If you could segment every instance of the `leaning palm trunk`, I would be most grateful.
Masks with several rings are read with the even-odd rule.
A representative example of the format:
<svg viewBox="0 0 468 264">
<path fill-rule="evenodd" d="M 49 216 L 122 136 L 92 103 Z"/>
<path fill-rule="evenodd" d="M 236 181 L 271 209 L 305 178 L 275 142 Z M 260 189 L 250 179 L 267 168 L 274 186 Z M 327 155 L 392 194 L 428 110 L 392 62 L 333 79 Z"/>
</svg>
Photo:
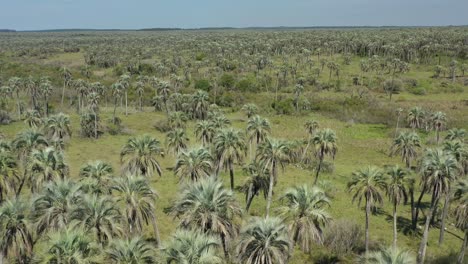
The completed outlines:
<svg viewBox="0 0 468 264">
<path fill-rule="evenodd" d="M 427 244 L 429 232 L 429 228 L 433 214 L 434 214 L 436 207 L 438 203 L 438 198 L 433 198 L 432 200 L 431 207 L 429 213 L 426 218 L 426 221 L 422 239 L 420 245 L 418 252 L 417 261 L 418 264 L 423 264 L 424 262 L 427 248 Z"/>
<path fill-rule="evenodd" d="M 319 160 L 319 162 L 316 172 L 314 183 L 314 185 L 316 185 L 318 180 L 319 175 L 322 165 L 323 160 L 323 156 L 321 156 Z"/>
<path fill-rule="evenodd" d="M 276 170 L 276 163 L 277 162 L 273 161 L 272 166 L 272 170 L 270 174 L 270 178 L 268 194 L 266 210 L 266 216 L 268 219 L 270 210 L 271 202 L 272 198 L 274 181 Z"/>
<path fill-rule="evenodd" d="M 463 264 L 464 262 L 465 251 L 466 251 L 468 244 L 468 227 L 466 227 L 465 230 L 465 234 L 460 253 L 458 257 L 457 264 Z"/>
<path fill-rule="evenodd" d="M 445 199 L 441 222 L 439 240 L 439 245 L 441 245 L 443 243 L 445 231 L 445 225 L 448 212 L 451 195 L 450 193 L 447 193 Z"/>
<path fill-rule="evenodd" d="M 415 215 L 413 221 L 413 229 L 416 229 L 419 216 L 420 209 L 423 197 L 426 191 L 426 186 L 424 186 L 418 199 L 418 200 L 415 211 Z"/>
<path fill-rule="evenodd" d="M 247 214 L 249 210 L 252 202 L 253 200 L 254 195 L 253 192 L 253 183 L 251 183 L 249 187 L 249 188 L 246 201 L 246 212 Z"/>
<path fill-rule="evenodd" d="M 158 228 L 156 216 L 153 216 L 152 218 L 152 222 L 154 234 L 155 236 L 156 242 L 159 248 L 161 245 L 161 244 L 159 228 Z"/>
</svg>

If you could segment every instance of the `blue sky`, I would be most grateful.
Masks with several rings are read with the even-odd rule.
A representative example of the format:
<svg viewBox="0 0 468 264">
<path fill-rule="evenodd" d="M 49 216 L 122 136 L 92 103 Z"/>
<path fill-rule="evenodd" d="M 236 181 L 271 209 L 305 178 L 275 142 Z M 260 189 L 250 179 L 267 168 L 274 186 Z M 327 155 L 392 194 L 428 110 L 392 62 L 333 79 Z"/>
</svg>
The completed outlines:
<svg viewBox="0 0 468 264">
<path fill-rule="evenodd" d="M 37 29 L 80 28 L 113 28 L 132 29 L 154 27 L 181 27 L 186 28 L 231 26 L 235 27 L 264 26 L 360 26 L 405 25 L 409 26 L 422 25 L 468 25 L 468 0 L 290 0 L 286 1 L 272 0 L 160 0 L 0 0 L 0 28 L 4 28 L 20 30 Z"/>
</svg>

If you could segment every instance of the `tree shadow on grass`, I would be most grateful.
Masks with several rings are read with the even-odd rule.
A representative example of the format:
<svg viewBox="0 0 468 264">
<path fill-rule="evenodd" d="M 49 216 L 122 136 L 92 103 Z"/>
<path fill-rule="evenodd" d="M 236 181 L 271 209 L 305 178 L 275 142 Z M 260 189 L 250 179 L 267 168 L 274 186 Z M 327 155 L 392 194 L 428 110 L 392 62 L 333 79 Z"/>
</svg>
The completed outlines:
<svg viewBox="0 0 468 264">
<path fill-rule="evenodd" d="M 448 255 L 443 256 L 439 256 L 432 258 L 427 261 L 427 263 L 432 264 L 450 264 L 457 263 L 458 254 L 459 253 L 451 251 Z"/>
</svg>

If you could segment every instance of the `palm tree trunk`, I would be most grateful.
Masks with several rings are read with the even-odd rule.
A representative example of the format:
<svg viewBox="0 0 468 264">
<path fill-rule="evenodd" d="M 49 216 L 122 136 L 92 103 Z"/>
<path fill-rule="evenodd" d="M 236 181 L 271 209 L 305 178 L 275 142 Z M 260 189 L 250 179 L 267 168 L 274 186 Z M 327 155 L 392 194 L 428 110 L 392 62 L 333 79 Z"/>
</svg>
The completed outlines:
<svg viewBox="0 0 468 264">
<path fill-rule="evenodd" d="M 318 180 L 319 175 L 321 168 L 323 160 L 323 159 L 324 158 L 320 157 L 318 166 L 316 172 L 316 176 L 314 181 L 314 185 L 316 185 Z"/>
<path fill-rule="evenodd" d="M 153 218 L 152 216 L 152 221 L 153 229 L 157 245 L 158 245 L 158 249 L 161 245 L 161 242 L 160 237 L 159 228 L 158 228 L 156 216 L 154 216 Z"/>
<path fill-rule="evenodd" d="M 416 229 L 418 220 L 419 213 L 421 205 L 422 200 L 426 190 L 426 186 L 424 186 L 418 199 L 418 201 L 416 207 L 416 211 L 415 216 L 413 220 L 413 229 Z"/>
<path fill-rule="evenodd" d="M 274 160 L 272 166 L 272 171 L 270 174 L 270 180 L 268 194 L 266 210 L 266 216 L 268 219 L 269 215 L 270 209 L 272 197 L 273 192 L 274 178 L 276 168 L 276 163 Z"/>
<path fill-rule="evenodd" d="M 443 243 L 445 231 L 445 225 L 448 212 L 451 194 L 452 193 L 447 193 L 445 199 L 444 205 L 441 222 L 439 240 L 439 245 L 441 245 Z"/>
<path fill-rule="evenodd" d="M 396 249 L 397 247 L 397 205 L 396 201 L 394 201 L 393 216 L 393 248 Z"/>
<path fill-rule="evenodd" d="M 427 246 L 428 237 L 429 233 L 429 228 L 433 213 L 434 213 L 438 199 L 434 199 L 431 205 L 431 207 L 429 213 L 426 218 L 425 229 L 424 227 L 423 237 L 418 251 L 417 262 L 419 264 L 423 264 L 424 262 Z"/>
<path fill-rule="evenodd" d="M 465 232 L 464 241 L 463 241 L 461 249 L 458 257 L 457 264 L 462 264 L 464 263 L 464 259 L 465 253 L 468 243 L 468 229 L 466 229 Z"/>
<path fill-rule="evenodd" d="M 114 103 L 113 118 L 113 122 L 115 123 L 116 114 L 117 102 L 117 98 L 115 98 Z"/>
<path fill-rule="evenodd" d="M 229 165 L 230 179 L 231 190 L 234 190 L 234 171 L 233 166 L 231 161 L 229 161 Z"/>
<path fill-rule="evenodd" d="M 125 115 L 128 115 L 128 93 L 126 90 L 125 95 Z"/>
<path fill-rule="evenodd" d="M 414 198 L 414 188 L 410 188 L 409 191 L 410 200 L 411 212 L 411 220 L 413 221 L 415 217 L 416 211 L 415 203 Z"/>
<path fill-rule="evenodd" d="M 366 196 L 366 213 L 365 218 L 366 216 L 365 223 L 365 257 L 367 260 L 369 249 L 369 222 L 370 208 L 370 204 Z"/>
<path fill-rule="evenodd" d="M 394 139 L 395 138 L 396 138 L 398 133 L 399 125 L 400 114 L 398 114 L 396 126 Z"/>
<path fill-rule="evenodd" d="M 439 143 L 440 137 L 439 128 L 437 125 L 436 130 L 436 141 L 438 145 Z"/>
<path fill-rule="evenodd" d="M 249 189 L 247 196 L 246 207 L 246 213 L 248 213 L 250 207 L 253 200 L 254 195 L 253 195 L 252 191 L 253 187 L 253 184 L 250 184 Z"/>
<path fill-rule="evenodd" d="M 94 121 L 94 125 L 95 139 L 99 138 L 98 137 L 97 128 L 97 114 L 98 113 L 94 112 L 95 119 Z"/>
<path fill-rule="evenodd" d="M 61 103 L 61 107 L 63 107 L 65 93 L 66 81 L 65 79 L 64 79 L 62 91 Z"/>
</svg>

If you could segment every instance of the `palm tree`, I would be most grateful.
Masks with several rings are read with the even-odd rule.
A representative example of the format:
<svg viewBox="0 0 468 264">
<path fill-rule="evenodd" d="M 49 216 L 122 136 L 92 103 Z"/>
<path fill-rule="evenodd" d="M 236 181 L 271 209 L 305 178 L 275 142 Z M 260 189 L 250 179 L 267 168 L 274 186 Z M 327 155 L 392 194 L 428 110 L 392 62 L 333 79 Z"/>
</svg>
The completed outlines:
<svg viewBox="0 0 468 264">
<path fill-rule="evenodd" d="M 98 119 L 99 103 L 100 97 L 98 93 L 96 92 L 90 92 L 92 93 L 88 94 L 88 105 L 93 114 L 94 118 L 94 134 L 96 140 L 98 137 Z"/>
<path fill-rule="evenodd" d="M 370 253 L 368 259 L 363 262 L 369 264 L 411 264 L 415 263 L 415 259 L 413 255 L 408 251 L 398 249 L 393 247 L 394 248 L 385 248 L 379 251 Z"/>
<path fill-rule="evenodd" d="M 268 217 L 266 218 L 252 218 L 248 223 L 241 231 L 238 245 L 236 249 L 236 253 L 239 263 L 252 264 L 286 264 L 290 256 L 293 246 L 289 238 L 287 227 L 282 222 L 279 218 L 273 217 Z"/>
<path fill-rule="evenodd" d="M 461 264 L 464 263 L 464 257 L 466 249 L 468 245 L 468 181 L 466 178 L 461 180 L 455 185 L 454 196 L 454 200 L 457 201 L 457 205 L 455 209 L 455 214 L 456 226 L 461 229 L 464 233 L 464 238 L 458 259 L 457 264 Z"/>
<path fill-rule="evenodd" d="M 107 257 L 111 263 L 142 264 L 150 264 L 157 263 L 155 256 L 155 251 L 151 244 L 150 244 L 141 237 L 136 237 L 129 239 L 116 239 L 111 241 L 106 252 Z"/>
<path fill-rule="evenodd" d="M 166 142 L 168 152 L 174 154 L 175 156 L 181 152 L 187 149 L 187 147 L 189 139 L 186 134 L 184 129 L 179 128 L 175 129 L 174 129 L 167 133 Z"/>
<path fill-rule="evenodd" d="M 148 135 L 142 135 L 144 136 L 130 138 L 124 146 L 120 153 L 121 161 L 123 165 L 124 170 L 134 174 L 140 174 L 143 176 L 149 177 L 153 176 L 156 171 L 161 177 L 162 173 L 162 169 L 159 163 L 156 158 L 156 156 L 164 156 L 163 148 L 162 150 L 161 146 L 160 141 Z"/>
<path fill-rule="evenodd" d="M 417 154 L 417 148 L 421 147 L 420 139 L 417 133 L 413 132 L 401 132 L 395 139 L 391 148 L 391 155 L 395 155 L 398 154 L 402 157 L 402 161 L 405 162 L 407 170 L 411 168 L 411 161 L 416 158 Z"/>
<path fill-rule="evenodd" d="M 252 143 L 253 141 L 257 145 L 264 141 L 271 131 L 271 127 L 269 121 L 266 119 L 257 115 L 251 117 L 248 121 L 247 126 L 247 135 L 249 140 L 250 156 L 253 157 L 252 152 Z"/>
<path fill-rule="evenodd" d="M 246 206 L 245 212 L 248 212 L 254 197 L 259 195 L 262 191 L 265 199 L 267 199 L 269 184 L 269 172 L 261 167 L 257 162 L 253 161 L 253 162 L 244 167 L 243 169 L 247 176 L 244 181 L 243 185 L 240 186 L 239 189 L 241 191 L 245 194 Z"/>
<path fill-rule="evenodd" d="M 395 133 L 395 137 L 397 136 L 399 127 L 400 118 L 403 111 L 403 109 L 402 108 L 398 108 L 396 109 L 397 119 Z"/>
<path fill-rule="evenodd" d="M 236 201 L 234 193 L 222 187 L 222 183 L 214 178 L 210 178 L 202 179 L 190 185 L 186 185 L 172 205 L 164 210 L 166 213 L 181 220 L 180 226 L 184 228 L 192 228 L 197 229 L 205 233 L 209 233 L 220 237 L 226 258 L 228 255 L 228 247 L 227 243 L 235 237 L 237 233 L 237 227 L 234 220 L 241 215 L 242 212 Z"/>
<path fill-rule="evenodd" d="M 450 141 L 458 140 L 462 142 L 464 142 L 465 137 L 466 133 L 466 130 L 464 129 L 460 129 L 454 128 L 449 130 L 448 129 L 447 136 L 444 138 L 447 140 L 452 140 Z"/>
<path fill-rule="evenodd" d="M 179 180 L 186 179 L 188 178 L 192 181 L 197 181 L 200 179 L 209 177 L 213 171 L 213 158 L 209 151 L 206 148 L 200 147 L 180 152 L 177 158 L 175 167 L 174 168 L 175 175 L 179 177 Z"/>
<path fill-rule="evenodd" d="M 365 228 L 365 244 L 366 256 L 368 255 L 369 245 L 369 217 L 372 208 L 374 208 L 377 203 L 382 204 L 383 203 L 382 192 L 386 190 L 387 186 L 385 179 L 384 174 L 378 167 L 369 166 L 365 168 L 357 171 L 353 173 L 353 178 L 348 184 L 348 190 L 353 193 L 353 202 L 357 200 L 358 202 L 358 206 L 360 206 L 363 199 L 365 200 L 366 219 Z"/>
<path fill-rule="evenodd" d="M 230 123 L 229 119 L 226 118 L 223 114 L 219 113 L 213 113 L 215 114 L 209 113 L 208 115 L 209 121 L 215 131 L 227 128 Z"/>
<path fill-rule="evenodd" d="M 11 77 L 8 82 L 9 86 L 12 90 L 12 92 L 16 94 L 16 100 L 17 114 L 17 118 L 20 119 L 21 119 L 22 109 L 21 111 L 20 97 L 20 93 L 22 86 L 22 82 L 21 78 L 17 77 Z"/>
<path fill-rule="evenodd" d="M 426 155 L 422 161 L 421 165 L 421 169 L 425 175 L 424 182 L 428 189 L 432 191 L 432 197 L 429 212 L 426 216 L 426 221 L 422 239 L 418 252 L 417 263 L 422 264 L 424 262 L 427 246 L 429 228 L 432 218 L 442 195 L 447 195 L 450 189 L 451 183 L 456 176 L 457 170 L 458 169 L 456 159 L 451 155 L 439 149 L 437 149 L 433 151 L 432 150 L 430 155 Z"/>
<path fill-rule="evenodd" d="M 139 110 L 142 111 L 142 103 L 145 89 L 145 84 L 143 82 L 139 81 L 135 83 L 135 86 L 136 92 L 138 96 L 139 106 Z"/>
<path fill-rule="evenodd" d="M 52 93 L 52 88 L 51 84 L 49 80 L 45 79 L 46 80 L 41 80 L 40 87 L 40 93 L 44 98 L 44 112 L 45 116 L 48 116 L 49 114 L 49 100 L 50 96 Z"/>
<path fill-rule="evenodd" d="M 254 104 L 252 103 L 247 104 L 243 105 L 242 109 L 246 114 L 249 119 L 256 115 L 258 111 L 258 107 Z"/>
<path fill-rule="evenodd" d="M 122 96 L 122 92 L 124 89 L 123 85 L 121 83 L 117 82 L 117 83 L 112 84 L 111 88 L 112 92 L 112 96 L 114 97 L 114 103 L 113 118 L 113 122 L 115 122 L 116 116 L 116 112 L 117 104 L 119 100 Z"/>
<path fill-rule="evenodd" d="M 37 224 L 37 232 L 40 234 L 50 230 L 57 231 L 67 227 L 70 221 L 70 213 L 80 198 L 81 193 L 80 189 L 80 185 L 66 179 L 60 180 L 46 184 L 39 194 L 33 200 L 32 214 Z"/>
<path fill-rule="evenodd" d="M 209 98 L 208 93 L 204 92 L 206 91 L 199 90 L 193 95 L 192 101 L 192 105 L 193 117 L 198 119 L 202 119 L 202 120 L 206 119 L 209 105 Z"/>
<path fill-rule="evenodd" d="M 188 118 L 184 112 L 178 111 L 174 111 L 176 112 L 171 112 L 168 117 L 168 122 L 171 128 L 174 129 L 178 128 L 183 129 L 185 129 Z"/>
<path fill-rule="evenodd" d="M 71 213 L 71 219 L 75 221 L 75 226 L 80 226 L 87 232 L 95 234 L 98 241 L 102 244 L 121 233 L 120 221 L 121 219 L 121 214 L 116 206 L 115 200 L 108 196 L 84 195 L 77 205 Z"/>
<path fill-rule="evenodd" d="M 99 160 L 86 163 L 85 165 L 80 168 L 79 175 L 80 179 L 81 187 L 86 193 L 99 194 L 109 193 L 110 189 L 109 190 L 110 186 L 109 182 L 112 177 L 114 171 L 111 165 L 108 163 Z"/>
<path fill-rule="evenodd" d="M 141 176 L 127 175 L 120 178 L 116 178 L 112 187 L 112 190 L 116 191 L 119 195 L 117 199 L 118 202 L 124 205 L 126 218 L 128 226 L 128 235 L 141 234 L 143 227 L 143 223 L 149 224 L 151 222 L 156 240 L 159 246 L 160 240 L 159 231 L 156 220 L 155 205 L 157 194 L 154 190 L 152 190 L 147 180 Z"/>
<path fill-rule="evenodd" d="M 15 187 L 19 180 L 18 173 L 18 165 L 15 158 L 12 152 L 8 150 L 0 150 L 0 204 L 3 202 L 4 198 L 10 193 L 15 191 Z"/>
<path fill-rule="evenodd" d="M 308 120 L 304 125 L 304 127 L 308 136 L 307 140 L 307 144 L 301 159 L 302 162 L 304 160 L 311 142 L 317 131 L 319 127 L 319 125 L 318 121 L 314 120 Z"/>
<path fill-rule="evenodd" d="M 334 131 L 330 129 L 323 129 L 325 130 L 318 131 L 312 139 L 312 142 L 315 147 L 315 151 L 316 155 L 319 160 L 318 168 L 317 166 L 316 171 L 316 175 L 314 185 L 317 183 L 319 174 L 320 173 L 325 156 L 330 156 L 334 159 L 338 150 L 337 143 L 337 139 L 336 135 Z"/>
<path fill-rule="evenodd" d="M 267 200 L 266 211 L 267 218 L 269 215 L 272 197 L 273 195 L 273 187 L 276 183 L 278 175 L 278 167 L 284 168 L 285 164 L 289 159 L 289 149 L 287 143 L 276 139 L 267 138 L 265 141 L 258 146 L 257 158 L 262 166 L 264 171 L 268 171 L 270 176 Z"/>
<path fill-rule="evenodd" d="M 25 201 L 14 198 L 16 199 L 4 201 L 0 208 L 0 247 L 2 254 L 8 258 L 14 258 L 20 263 L 29 263 L 28 259 L 32 254 L 34 245 L 30 219 L 29 213 L 30 211 L 29 205 Z"/>
<path fill-rule="evenodd" d="M 223 259 L 217 254 L 217 250 L 220 246 L 219 240 L 214 236 L 195 230 L 176 230 L 169 241 L 162 250 L 162 256 L 164 263 L 171 264 L 185 263 L 196 264 L 219 264 L 223 263 Z"/>
<path fill-rule="evenodd" d="M 41 126 L 43 121 L 39 112 L 40 111 L 34 110 L 28 110 L 27 112 L 26 110 L 25 118 L 24 122 L 31 128 L 37 128 Z"/>
<path fill-rule="evenodd" d="M 126 74 L 122 74 L 119 79 L 119 83 L 121 84 L 124 92 L 125 98 L 125 115 L 128 115 L 128 91 L 130 84 L 130 76 Z"/>
<path fill-rule="evenodd" d="M 406 203 L 408 195 L 407 187 L 408 183 L 407 172 L 403 169 L 397 165 L 389 168 L 386 173 L 388 177 L 389 181 L 387 185 L 387 194 L 389 198 L 393 205 L 393 247 L 396 248 L 397 246 L 397 207 L 402 201 Z"/>
<path fill-rule="evenodd" d="M 169 99 L 170 93 L 170 85 L 169 83 L 164 81 L 160 81 L 157 86 L 157 92 L 158 94 L 161 98 L 163 102 L 165 110 L 167 115 L 169 114 L 169 111 L 167 103 Z"/>
<path fill-rule="evenodd" d="M 246 148 L 244 136 L 241 131 L 232 129 L 223 129 L 217 133 L 214 139 L 214 153 L 215 153 L 217 162 L 216 175 L 218 175 L 220 168 L 223 167 L 227 170 L 229 169 L 231 190 L 235 189 L 234 188 L 234 170 L 233 166 L 235 162 L 241 163 L 246 153 Z"/>
<path fill-rule="evenodd" d="M 68 175 L 69 166 L 65 163 L 63 153 L 58 151 L 53 147 L 46 147 L 45 149 L 33 150 L 28 160 L 27 170 L 29 174 L 29 181 L 32 193 L 39 191 L 44 183 L 54 180 L 55 181 L 62 179 Z"/>
<path fill-rule="evenodd" d="M 436 131 L 436 141 L 438 145 L 439 143 L 440 135 L 440 131 L 445 128 L 446 121 L 446 117 L 445 113 L 439 111 L 434 113 L 431 115 L 432 123 Z"/>
<path fill-rule="evenodd" d="M 63 107 L 64 100 L 65 96 L 65 91 L 66 87 L 70 85 L 72 77 L 72 75 L 68 68 L 64 67 L 62 68 L 60 68 L 60 73 L 63 79 L 63 86 L 61 100 L 61 106 Z"/>
<path fill-rule="evenodd" d="M 299 98 L 301 94 L 302 94 L 304 90 L 304 86 L 300 84 L 296 84 L 294 92 L 295 97 L 294 102 L 296 109 L 296 113 L 299 109 Z"/>
<path fill-rule="evenodd" d="M 100 249 L 86 233 L 85 231 L 73 228 L 66 228 L 66 229 L 53 233 L 48 236 L 48 240 L 46 252 L 42 258 L 42 263 L 99 263 L 102 261 L 99 257 Z"/>
<path fill-rule="evenodd" d="M 62 113 L 59 113 L 59 114 L 51 116 L 47 119 L 45 126 L 47 131 L 51 138 L 56 138 L 61 140 L 72 135 L 71 124 L 69 116 Z"/>
<path fill-rule="evenodd" d="M 286 218 L 286 221 L 290 222 L 288 229 L 291 237 L 291 240 L 300 245 L 301 250 L 307 253 L 311 252 L 312 242 L 322 243 L 322 229 L 329 221 L 331 217 L 325 209 L 325 207 L 330 205 L 330 201 L 325 192 L 317 187 L 313 187 L 311 188 L 306 185 L 304 185 L 288 189 L 280 199 L 284 204 L 279 209 L 280 214 Z"/>
<path fill-rule="evenodd" d="M 414 107 L 410 109 L 407 117 L 407 121 L 412 129 L 421 128 L 423 123 L 424 117 L 425 114 L 423 109 L 419 107 Z"/>
<path fill-rule="evenodd" d="M 203 146 L 206 146 L 212 142 L 212 138 L 214 137 L 214 128 L 211 122 L 210 122 L 206 120 L 202 120 L 198 122 L 197 121 L 195 128 L 195 133 L 199 140 L 202 142 Z"/>
</svg>

